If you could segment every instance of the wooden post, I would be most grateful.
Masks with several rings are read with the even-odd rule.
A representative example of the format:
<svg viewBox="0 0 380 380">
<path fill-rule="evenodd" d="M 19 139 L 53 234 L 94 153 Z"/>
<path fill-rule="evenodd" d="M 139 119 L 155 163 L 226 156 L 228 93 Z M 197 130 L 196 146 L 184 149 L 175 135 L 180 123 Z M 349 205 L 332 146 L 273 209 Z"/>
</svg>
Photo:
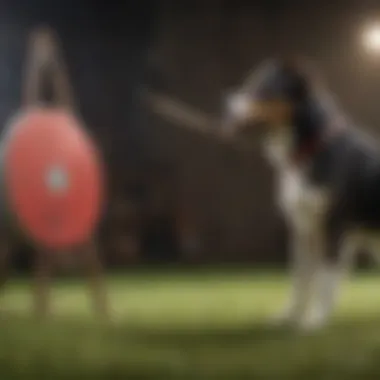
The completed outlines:
<svg viewBox="0 0 380 380">
<path fill-rule="evenodd" d="M 67 69 L 58 47 L 58 39 L 53 30 L 47 27 L 40 27 L 33 31 L 30 36 L 27 61 L 25 67 L 25 78 L 23 96 L 23 107 L 30 107 L 35 106 L 41 103 L 41 83 L 44 75 L 49 75 L 53 86 L 54 96 L 54 106 L 67 108 L 68 111 L 75 112 L 75 104 L 73 92 L 69 79 Z"/>
<path fill-rule="evenodd" d="M 11 244 L 10 238 L 5 233 L 1 233 L 3 234 L 0 234 L 0 289 L 2 289 L 7 281 L 9 276 L 9 260 Z"/>
</svg>

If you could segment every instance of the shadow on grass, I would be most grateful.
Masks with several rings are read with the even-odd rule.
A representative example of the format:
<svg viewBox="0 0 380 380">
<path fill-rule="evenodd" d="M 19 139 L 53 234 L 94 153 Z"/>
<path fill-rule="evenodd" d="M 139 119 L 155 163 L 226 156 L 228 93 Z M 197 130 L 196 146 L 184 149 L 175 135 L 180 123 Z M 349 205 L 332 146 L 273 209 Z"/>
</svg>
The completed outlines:
<svg viewBox="0 0 380 380">
<path fill-rule="evenodd" d="M 362 319 L 340 321 L 323 331 L 306 336 L 284 329 L 269 328 L 261 324 L 239 326 L 235 328 L 202 326 L 184 326 L 180 329 L 169 326 L 157 328 L 151 326 L 122 324 L 106 324 L 69 319 L 53 319 L 43 322 L 13 314 L 3 314 L 0 320 L 0 379 L 7 379 L 110 379 L 228 379 L 232 380 L 247 379 L 362 379 L 379 377 L 380 373 L 380 316 Z"/>
</svg>

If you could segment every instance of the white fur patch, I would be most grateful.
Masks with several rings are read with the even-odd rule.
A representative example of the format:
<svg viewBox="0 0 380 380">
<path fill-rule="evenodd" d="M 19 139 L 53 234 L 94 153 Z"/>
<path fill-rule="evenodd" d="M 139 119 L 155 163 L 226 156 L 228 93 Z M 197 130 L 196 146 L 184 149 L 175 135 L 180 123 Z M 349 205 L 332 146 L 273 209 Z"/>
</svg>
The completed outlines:
<svg viewBox="0 0 380 380">
<path fill-rule="evenodd" d="M 326 189 L 313 186 L 307 183 L 304 173 L 305 168 L 291 165 L 291 157 L 294 145 L 292 132 L 293 128 L 289 126 L 278 126 L 268 133 L 264 141 L 264 151 L 267 158 L 277 171 L 277 192 L 278 204 L 280 208 L 284 213 L 287 221 L 291 223 L 294 227 L 313 228 L 321 221 L 321 218 L 327 210 L 329 203 L 329 198 Z"/>
<path fill-rule="evenodd" d="M 279 188 L 279 203 L 280 207 L 285 214 L 289 222 L 303 229 L 309 226 L 309 228 L 315 228 L 321 220 L 321 218 L 327 210 L 329 203 L 329 198 L 326 191 L 322 189 L 309 186 L 304 181 L 301 174 L 290 170 L 282 173 L 281 172 Z"/>
<path fill-rule="evenodd" d="M 280 171 L 284 169 L 289 165 L 289 161 L 290 157 L 293 147 L 293 137 L 291 133 L 291 127 L 285 126 L 276 126 L 273 131 L 269 131 L 267 135 L 264 139 L 264 153 L 266 157 L 272 165 Z"/>
</svg>

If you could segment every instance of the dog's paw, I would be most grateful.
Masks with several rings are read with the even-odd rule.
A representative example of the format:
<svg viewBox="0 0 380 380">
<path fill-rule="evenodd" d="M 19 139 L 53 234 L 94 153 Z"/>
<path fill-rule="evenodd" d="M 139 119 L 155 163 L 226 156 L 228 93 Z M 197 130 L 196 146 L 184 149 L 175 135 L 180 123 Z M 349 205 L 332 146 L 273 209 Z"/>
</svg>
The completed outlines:
<svg viewBox="0 0 380 380">
<path fill-rule="evenodd" d="M 292 314 L 289 310 L 285 310 L 275 314 L 271 316 L 270 315 L 269 322 L 268 320 L 270 326 L 277 327 L 288 327 L 292 326 L 296 323 L 296 319 L 293 313 Z"/>
<path fill-rule="evenodd" d="M 305 316 L 305 318 L 302 318 L 297 325 L 297 329 L 302 332 L 314 332 L 320 330 L 326 326 L 327 322 L 327 318 L 326 314 L 320 311 L 317 311 Z"/>
</svg>

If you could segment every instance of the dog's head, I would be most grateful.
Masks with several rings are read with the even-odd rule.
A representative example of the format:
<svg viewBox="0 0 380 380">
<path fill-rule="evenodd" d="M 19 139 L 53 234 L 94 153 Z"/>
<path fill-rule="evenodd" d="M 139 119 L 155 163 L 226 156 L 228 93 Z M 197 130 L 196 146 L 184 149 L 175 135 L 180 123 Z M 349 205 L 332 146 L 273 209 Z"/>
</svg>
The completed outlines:
<svg viewBox="0 0 380 380">
<path fill-rule="evenodd" d="M 283 156 L 296 151 L 305 144 L 308 144 L 322 135 L 333 110 L 325 92 L 321 90 L 321 83 L 309 65 L 301 61 L 293 60 L 274 60 L 265 62 L 246 79 L 240 89 L 230 95 L 227 100 L 224 132 L 228 135 L 244 139 L 245 143 L 256 143 L 258 135 L 265 137 L 265 141 L 275 145 L 280 150 L 275 154 Z M 281 160 L 285 157 L 277 157 Z"/>
</svg>

